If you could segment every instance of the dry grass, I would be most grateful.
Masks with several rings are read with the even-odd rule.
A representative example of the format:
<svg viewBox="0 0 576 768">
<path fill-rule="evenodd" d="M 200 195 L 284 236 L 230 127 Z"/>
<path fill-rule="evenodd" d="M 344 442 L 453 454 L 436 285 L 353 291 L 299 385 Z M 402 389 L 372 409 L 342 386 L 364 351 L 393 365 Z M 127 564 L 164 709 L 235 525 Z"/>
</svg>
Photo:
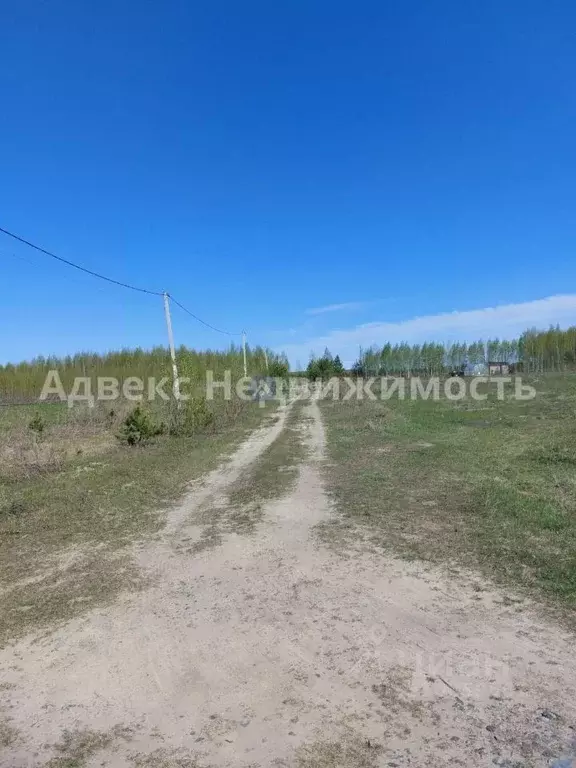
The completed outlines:
<svg viewBox="0 0 576 768">
<path fill-rule="evenodd" d="M 134 755 L 130 758 L 134 768 L 202 768 L 196 757 L 187 750 L 183 749 L 158 749 L 147 755 Z"/>
<path fill-rule="evenodd" d="M 576 376 L 548 376 L 534 382 L 539 394 L 534 401 L 451 401 L 322 402 L 332 466 L 326 469 L 334 498 L 343 515 L 339 523 L 324 529 L 327 534 L 359 532 L 378 546 L 389 547 L 404 556 L 477 567 L 504 583 L 521 586 L 569 610 L 576 605 Z"/>
<path fill-rule="evenodd" d="M 18 731 L 9 724 L 9 721 L 0 718 L 0 748 L 7 748 L 15 744 L 19 737 Z"/>
<path fill-rule="evenodd" d="M 69 410 L 64 404 L 49 405 L 43 404 L 32 407 L 18 406 L 0 408 L 0 482 L 13 482 L 58 470 L 67 462 L 78 456 L 95 456 L 107 451 L 115 444 L 114 429 L 118 422 L 118 416 L 110 415 L 110 410 L 101 407 L 90 409 L 81 407 Z M 33 419 L 40 419 L 44 429 L 39 433 L 29 426 Z"/>
<path fill-rule="evenodd" d="M 304 744 L 297 749 L 295 765 L 299 768 L 375 768 L 380 764 L 379 757 L 383 751 L 381 746 L 353 733 L 338 741 L 319 741 L 309 744 Z"/>
<path fill-rule="evenodd" d="M 153 535 L 162 528 L 165 515 L 161 512 L 182 495 L 190 481 L 217 466 L 223 454 L 229 451 L 271 412 L 271 406 L 263 409 L 247 403 L 224 428 L 224 418 L 208 433 L 190 437 L 162 437 L 147 445 L 135 448 L 123 447 L 115 440 L 109 443 L 107 452 L 94 456 L 88 451 L 64 460 L 52 471 L 30 472 L 0 477 L 0 644 L 36 629 L 69 619 L 113 599 L 123 590 L 137 589 L 145 585 L 126 548 L 137 539 Z M 49 440 L 49 430 L 41 439 Z M 68 425 L 54 425 L 55 430 Z"/>
<path fill-rule="evenodd" d="M 65 731 L 60 742 L 54 745 L 55 755 L 45 764 L 43 768 L 83 768 L 89 759 L 100 751 L 109 747 L 118 739 L 129 740 L 132 735 L 132 730 L 118 726 L 107 732 L 88 730 Z"/>
</svg>

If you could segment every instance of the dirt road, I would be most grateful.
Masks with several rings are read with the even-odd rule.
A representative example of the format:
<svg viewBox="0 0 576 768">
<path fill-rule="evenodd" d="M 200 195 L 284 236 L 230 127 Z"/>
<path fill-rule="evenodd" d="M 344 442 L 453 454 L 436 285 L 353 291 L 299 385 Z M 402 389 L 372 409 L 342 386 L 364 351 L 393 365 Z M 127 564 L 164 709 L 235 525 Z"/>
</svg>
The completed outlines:
<svg viewBox="0 0 576 768">
<path fill-rule="evenodd" d="M 329 545 L 317 529 L 336 515 L 322 482 L 325 438 L 318 404 L 308 403 L 295 426 L 306 449 L 295 486 L 288 495 L 265 504 L 255 529 L 247 533 L 228 529 L 204 547 L 206 518 L 228 504 L 227 490 L 284 428 L 285 416 L 253 436 L 221 470 L 208 476 L 169 516 L 162 538 L 141 545 L 135 555 L 151 580 L 147 590 L 127 595 L 110 607 L 89 614 L 41 638 L 31 638 L 1 652 L 0 707 L 10 734 L 0 762 L 2 766 L 115 766 L 263 767 L 282 766 L 370 768 L 374 766 L 543 766 L 576 755 L 576 663 L 574 639 L 471 575 L 450 578 L 421 564 L 396 560 L 367 548 L 359 539 L 357 547 Z"/>
</svg>

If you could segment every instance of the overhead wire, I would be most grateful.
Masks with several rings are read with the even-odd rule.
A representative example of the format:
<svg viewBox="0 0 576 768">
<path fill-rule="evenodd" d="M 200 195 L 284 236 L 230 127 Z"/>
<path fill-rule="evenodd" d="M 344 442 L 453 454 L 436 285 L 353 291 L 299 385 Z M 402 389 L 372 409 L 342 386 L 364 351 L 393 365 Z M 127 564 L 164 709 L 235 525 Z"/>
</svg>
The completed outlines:
<svg viewBox="0 0 576 768">
<path fill-rule="evenodd" d="M 182 304 L 175 299 L 171 294 L 168 294 L 173 303 L 197 321 L 214 331 L 229 336 L 241 336 L 243 332 L 231 332 L 224 330 L 218 328 L 208 323 L 193 313 Z"/>
<path fill-rule="evenodd" d="M 0 227 L 0 231 L 10 237 L 56 260 L 92 276 L 116 285 L 135 291 L 152 295 L 162 296 L 164 292 L 150 290 L 119 281 L 96 272 L 57 255 L 37 245 L 14 233 Z"/>
<path fill-rule="evenodd" d="M 35 250 L 76 269 L 97 278 L 121 287 L 142 293 L 158 296 L 163 296 L 167 293 L 174 304 L 198 322 L 210 329 L 214 331 L 231 337 L 242 335 L 242 332 L 230 332 L 216 327 L 205 321 L 177 300 L 169 293 L 160 291 L 156 291 L 136 286 L 114 279 L 102 274 L 89 269 L 62 257 L 4 228 L 0 227 L 0 232 L 23 244 L 27 245 Z M 24 257 L 20 257 L 15 254 L 10 254 L 27 262 Z"/>
</svg>

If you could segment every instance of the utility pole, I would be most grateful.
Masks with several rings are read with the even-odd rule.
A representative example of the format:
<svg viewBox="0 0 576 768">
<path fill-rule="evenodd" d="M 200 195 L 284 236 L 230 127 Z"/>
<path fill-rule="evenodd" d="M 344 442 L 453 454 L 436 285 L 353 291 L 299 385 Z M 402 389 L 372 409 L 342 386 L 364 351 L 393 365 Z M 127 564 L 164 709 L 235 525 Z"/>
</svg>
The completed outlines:
<svg viewBox="0 0 576 768">
<path fill-rule="evenodd" d="M 244 375 L 245 379 L 247 376 L 247 367 L 246 346 L 246 332 L 242 330 L 242 337 L 243 353 Z"/>
<path fill-rule="evenodd" d="M 165 316 L 167 328 L 170 352 L 172 364 L 173 378 L 173 393 L 178 407 L 180 407 L 180 392 L 178 371 L 175 352 L 173 335 L 170 312 L 169 299 L 169 294 L 166 292 L 163 293 Z"/>
<path fill-rule="evenodd" d="M 266 371 L 268 372 L 269 370 L 269 365 L 267 352 L 265 347 L 264 349 L 264 354 Z"/>
</svg>

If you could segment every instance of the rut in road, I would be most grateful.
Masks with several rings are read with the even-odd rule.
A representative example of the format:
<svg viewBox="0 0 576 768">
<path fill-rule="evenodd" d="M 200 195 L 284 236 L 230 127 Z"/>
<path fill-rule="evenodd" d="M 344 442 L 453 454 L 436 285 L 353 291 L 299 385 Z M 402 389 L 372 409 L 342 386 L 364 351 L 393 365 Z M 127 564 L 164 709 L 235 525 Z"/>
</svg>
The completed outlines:
<svg viewBox="0 0 576 768">
<path fill-rule="evenodd" d="M 201 542 L 206 510 L 223 508 L 229 488 L 274 439 L 282 439 L 286 416 L 244 445 L 223 471 L 209 475 L 170 516 L 162 541 L 143 546 L 137 557 L 155 579 L 147 592 L 127 595 L 110 608 L 96 611 L 39 640 L 22 642 L 1 654 L 3 677 L 2 703 L 21 739 L 7 750 L 4 765 L 44 765 L 54 755 L 50 768 L 71 765 L 57 760 L 70 755 L 86 766 L 197 766 L 269 767 L 278 766 L 369 768 L 380 766 L 517 766 L 548 765 L 551 758 L 576 754 L 576 663 L 568 634 L 525 611 L 521 613 L 491 587 L 477 593 L 466 576 L 451 579 L 430 568 L 394 559 L 359 546 L 352 551 L 330 547 L 318 533 L 318 524 L 328 524 L 336 516 L 321 480 L 326 442 L 318 404 L 313 400 L 297 407 L 297 430 L 307 450 L 293 489 L 285 497 L 268 502 L 254 531 L 248 535 L 228 531 L 216 545 L 190 551 L 182 542 Z"/>
</svg>

